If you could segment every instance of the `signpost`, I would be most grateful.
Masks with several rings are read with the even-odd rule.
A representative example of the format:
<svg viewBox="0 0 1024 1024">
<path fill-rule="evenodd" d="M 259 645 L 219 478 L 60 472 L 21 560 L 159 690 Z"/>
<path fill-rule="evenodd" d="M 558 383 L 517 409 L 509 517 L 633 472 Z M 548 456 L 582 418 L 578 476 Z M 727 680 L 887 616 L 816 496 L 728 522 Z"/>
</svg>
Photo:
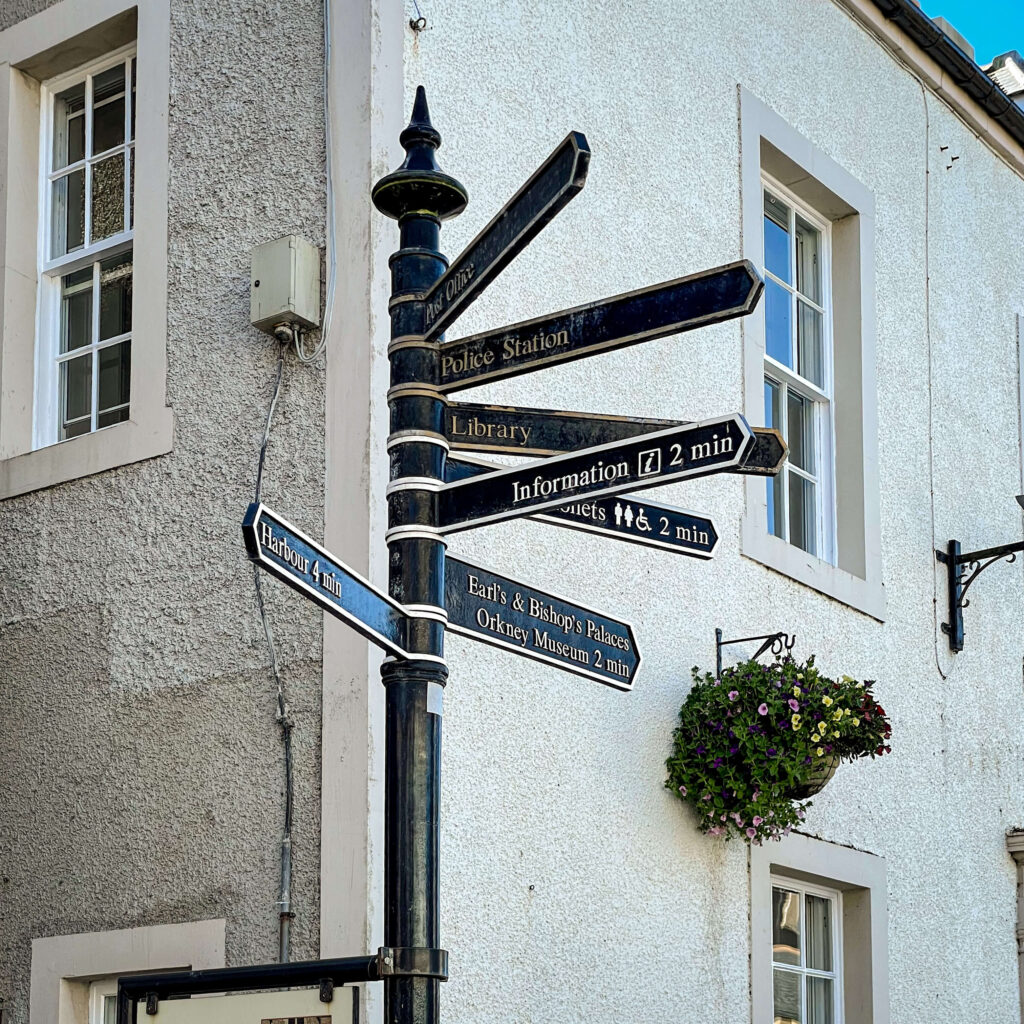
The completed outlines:
<svg viewBox="0 0 1024 1024">
<path fill-rule="evenodd" d="M 591 499 L 547 510 L 528 517 L 552 524 L 702 559 L 714 557 L 719 541 L 719 534 L 712 520 L 690 511 L 628 495 Z M 492 472 L 502 467 L 464 457 L 448 457 L 446 464 L 446 479 L 450 482 Z"/>
<path fill-rule="evenodd" d="M 154 1015 L 162 998 L 320 983 L 320 1002 L 329 1001 L 333 984 L 378 980 L 385 982 L 384 1024 L 439 1024 L 439 982 L 447 978 L 447 952 L 439 947 L 439 843 L 441 695 L 449 672 L 443 654 L 446 628 L 626 691 L 632 688 L 641 661 L 630 625 L 447 554 L 444 534 L 523 516 L 697 557 L 711 557 L 719 536 L 712 521 L 683 510 L 643 501 L 625 492 L 719 472 L 776 473 L 786 453 L 782 438 L 773 431 L 753 433 L 739 413 L 695 423 L 448 403 L 449 392 L 751 313 L 764 285 L 751 263 L 742 261 L 448 343 L 440 335 L 584 185 L 590 156 L 585 137 L 572 131 L 450 267 L 439 249 L 440 223 L 466 207 L 464 186 L 438 168 L 435 153 L 440 143 L 420 87 L 401 143 L 407 154 L 402 166 L 376 183 L 371 198 L 380 211 L 399 222 L 400 247 L 391 258 L 390 412 L 388 510 L 389 586 L 386 595 L 263 505 L 250 506 L 242 528 L 250 556 L 256 563 L 392 654 L 380 668 L 385 694 L 384 946 L 374 955 L 336 960 L 121 978 L 118 991 L 117 1024 L 132 1024 L 140 998 Z M 447 457 L 450 448 L 552 456 L 521 466 L 501 469 Z"/>
<path fill-rule="evenodd" d="M 668 429 L 603 446 L 541 460 L 446 485 L 438 495 L 439 522 L 443 532 L 454 532 L 547 509 L 565 506 L 578 499 L 621 493 L 629 490 L 657 486 L 677 480 L 725 471 L 741 463 L 754 437 L 742 416 L 736 415 Z"/>
<path fill-rule="evenodd" d="M 549 664 L 622 690 L 631 690 L 640 661 L 632 628 L 627 624 L 468 562 L 447 556 L 445 590 L 450 630 Z"/>
<path fill-rule="evenodd" d="M 763 288 L 762 280 L 748 259 L 521 323 L 446 343 L 441 348 L 441 391 L 450 392 L 610 350 L 687 331 L 691 329 L 745 315 L 755 307 Z"/>
</svg>

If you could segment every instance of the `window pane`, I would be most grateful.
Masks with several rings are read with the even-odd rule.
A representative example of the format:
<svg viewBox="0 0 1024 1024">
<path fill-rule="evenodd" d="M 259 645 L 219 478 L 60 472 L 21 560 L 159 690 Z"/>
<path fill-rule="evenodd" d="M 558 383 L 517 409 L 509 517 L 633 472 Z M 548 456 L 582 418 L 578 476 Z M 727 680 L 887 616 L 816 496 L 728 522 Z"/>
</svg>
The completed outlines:
<svg viewBox="0 0 1024 1024">
<path fill-rule="evenodd" d="M 816 474 L 816 466 L 813 423 L 814 403 L 789 389 L 788 393 L 787 406 L 787 441 L 789 445 L 789 462 L 811 474 Z"/>
<path fill-rule="evenodd" d="M 89 430 L 88 418 L 91 411 L 92 371 L 92 354 L 68 360 L 61 364 L 61 422 L 65 427 L 64 436 L 76 436 L 66 428 L 71 422 L 86 417 L 84 430 L 77 430 L 76 434 Z"/>
<path fill-rule="evenodd" d="M 789 486 L 789 516 L 790 542 L 811 554 L 816 556 L 816 513 L 815 484 L 794 472 L 787 473 Z"/>
<path fill-rule="evenodd" d="M 134 227 L 134 192 L 136 164 L 135 155 L 135 148 L 133 145 L 130 149 L 129 198 L 129 227 Z"/>
<path fill-rule="evenodd" d="M 54 99 L 53 171 L 83 159 L 84 155 L 85 127 L 85 84 L 82 82 L 58 94 Z"/>
<path fill-rule="evenodd" d="M 801 1005 L 801 976 L 795 972 L 773 969 L 773 988 L 774 1020 L 775 1024 L 802 1024 Z"/>
<path fill-rule="evenodd" d="M 770 279 L 766 282 L 765 295 L 766 338 L 766 354 L 786 366 L 792 366 L 791 347 L 791 293 Z"/>
<path fill-rule="evenodd" d="M 123 231 L 124 217 L 124 193 L 125 159 L 122 153 L 93 165 L 92 172 L 91 241 L 98 241 Z"/>
<path fill-rule="evenodd" d="M 807 1024 L 833 1024 L 834 1016 L 834 1010 L 833 979 L 822 978 L 807 976 Z"/>
<path fill-rule="evenodd" d="M 786 283 L 791 283 L 790 262 L 789 208 L 777 198 L 765 191 L 764 206 L 764 222 L 765 268 Z"/>
<path fill-rule="evenodd" d="M 797 214 L 795 220 L 796 261 L 798 290 L 817 304 L 822 305 L 821 273 L 820 265 L 821 233 Z"/>
<path fill-rule="evenodd" d="M 99 340 L 105 340 L 131 331 L 132 315 L 132 253 L 130 252 L 100 262 L 100 311 Z"/>
<path fill-rule="evenodd" d="M 126 341 L 100 350 L 98 354 L 99 362 L 99 379 L 98 408 L 100 413 L 127 404 L 129 400 L 130 368 L 130 342 Z"/>
<path fill-rule="evenodd" d="M 819 387 L 824 388 L 823 355 L 823 319 L 822 314 L 798 299 L 798 373 Z"/>
<path fill-rule="evenodd" d="M 84 244 L 85 222 L 85 174 L 82 168 L 54 181 L 52 185 L 52 217 L 51 256 L 55 258 L 79 248 Z"/>
<path fill-rule="evenodd" d="M 130 122 L 130 139 L 135 140 L 136 108 L 136 83 L 137 75 L 136 60 L 134 57 L 131 62 L 131 99 Z"/>
<path fill-rule="evenodd" d="M 91 343 L 92 339 L 92 267 L 63 277 L 61 282 L 62 288 L 61 317 L 61 353 L 68 352 Z"/>
<path fill-rule="evenodd" d="M 116 1024 L 117 1015 L 116 1014 L 117 1003 L 116 996 L 103 996 L 103 1008 L 102 1013 L 103 1019 L 102 1024 Z"/>
<path fill-rule="evenodd" d="M 124 142 L 125 115 L 124 72 L 122 64 L 96 77 L 93 82 L 93 135 L 92 154 L 99 154 Z"/>
<path fill-rule="evenodd" d="M 824 897 L 808 894 L 806 898 L 805 913 L 807 944 L 806 942 L 806 966 L 815 970 L 832 972 L 832 951 L 833 947 L 832 930 L 832 901 Z"/>
<path fill-rule="evenodd" d="M 800 966 L 800 897 L 798 893 L 773 886 L 772 898 L 773 962 Z"/>
<path fill-rule="evenodd" d="M 783 473 L 779 473 L 775 476 L 766 478 L 767 497 L 767 518 L 768 532 L 776 536 L 784 537 L 782 498 Z M 781 398 L 779 384 L 766 378 L 764 390 L 765 426 L 777 428 L 781 421 L 779 406 Z"/>
</svg>

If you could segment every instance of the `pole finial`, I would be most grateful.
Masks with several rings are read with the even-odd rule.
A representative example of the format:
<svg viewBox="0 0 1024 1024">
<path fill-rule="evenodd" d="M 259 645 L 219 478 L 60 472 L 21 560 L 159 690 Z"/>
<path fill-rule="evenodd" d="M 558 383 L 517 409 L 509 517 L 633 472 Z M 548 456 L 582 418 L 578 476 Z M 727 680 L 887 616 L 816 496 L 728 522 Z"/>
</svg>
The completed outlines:
<svg viewBox="0 0 1024 1024">
<path fill-rule="evenodd" d="M 417 87 L 410 122 L 400 135 L 400 142 L 406 152 L 406 157 L 400 168 L 378 181 L 372 190 L 372 199 L 377 208 L 386 215 L 398 219 L 412 211 L 443 220 L 462 212 L 469 198 L 464 187 L 455 179 L 441 171 L 436 158 L 436 152 L 441 146 L 441 135 L 431 123 L 425 90 L 422 85 Z"/>
</svg>

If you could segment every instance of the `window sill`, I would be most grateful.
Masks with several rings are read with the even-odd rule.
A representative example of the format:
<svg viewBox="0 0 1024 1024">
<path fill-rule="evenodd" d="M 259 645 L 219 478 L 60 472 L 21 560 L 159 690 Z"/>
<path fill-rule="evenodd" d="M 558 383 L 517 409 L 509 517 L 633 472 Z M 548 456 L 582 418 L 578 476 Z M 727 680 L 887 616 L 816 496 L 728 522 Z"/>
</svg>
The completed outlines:
<svg viewBox="0 0 1024 1024">
<path fill-rule="evenodd" d="M 0 461 L 0 501 L 169 453 L 172 449 L 173 435 L 173 414 L 171 408 L 162 408 L 154 415 L 147 416 L 145 422 L 130 420 L 96 432 Z"/>
<path fill-rule="evenodd" d="M 885 622 L 886 602 L 884 588 L 880 580 L 863 579 L 818 558 L 768 533 L 763 522 L 747 514 L 742 523 L 741 554 L 841 603 L 853 608 L 881 622 Z"/>
</svg>

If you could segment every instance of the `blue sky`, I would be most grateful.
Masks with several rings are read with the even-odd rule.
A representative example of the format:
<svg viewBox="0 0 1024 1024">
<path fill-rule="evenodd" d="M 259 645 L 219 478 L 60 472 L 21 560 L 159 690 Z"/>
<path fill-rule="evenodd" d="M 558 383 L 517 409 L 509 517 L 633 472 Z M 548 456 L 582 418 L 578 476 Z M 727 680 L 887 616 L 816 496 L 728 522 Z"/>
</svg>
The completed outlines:
<svg viewBox="0 0 1024 1024">
<path fill-rule="evenodd" d="M 930 17 L 944 17 L 974 46 L 977 61 L 982 64 L 989 62 L 994 56 L 1013 49 L 1024 53 L 1024 0 L 922 0 L 922 7 Z"/>
</svg>

